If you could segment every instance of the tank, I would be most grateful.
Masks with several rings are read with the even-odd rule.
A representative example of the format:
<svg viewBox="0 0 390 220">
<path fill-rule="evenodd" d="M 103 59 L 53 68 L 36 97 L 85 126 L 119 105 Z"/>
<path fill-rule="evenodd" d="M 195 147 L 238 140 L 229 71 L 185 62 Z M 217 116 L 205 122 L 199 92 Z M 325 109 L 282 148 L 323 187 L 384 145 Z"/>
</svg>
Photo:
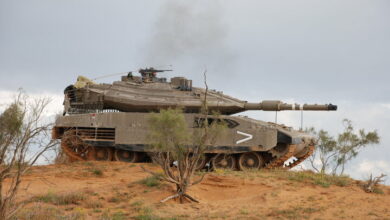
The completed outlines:
<svg viewBox="0 0 390 220">
<path fill-rule="evenodd" d="M 139 70 L 140 76 L 134 76 L 131 72 L 111 84 L 98 84 L 84 77 L 80 76 L 75 84 L 68 86 L 64 91 L 64 114 L 56 120 L 52 135 L 54 139 L 61 139 L 61 146 L 64 152 L 73 160 L 97 160 L 135 162 L 150 162 L 148 155 L 154 150 L 148 145 L 148 121 L 151 112 L 157 112 L 162 109 L 179 107 L 183 109 L 185 119 L 190 129 L 200 129 L 200 121 L 206 120 L 200 112 L 206 89 L 193 87 L 192 81 L 182 77 L 173 77 L 168 82 L 166 78 L 157 77 L 157 73 L 167 71 L 149 68 Z M 271 111 L 336 111 L 338 106 L 330 104 L 289 104 L 276 100 L 265 100 L 258 103 L 252 103 L 235 98 L 214 90 L 208 90 L 207 97 L 208 110 L 221 113 L 218 117 L 211 115 L 207 116 L 207 121 L 223 120 L 227 126 L 226 135 L 217 139 L 215 144 L 208 146 L 202 159 L 198 165 L 198 170 L 207 167 L 244 170 L 249 169 L 274 168 L 281 167 L 291 168 L 299 164 L 313 153 L 315 146 L 315 139 L 308 134 L 284 125 L 257 120 L 235 114 L 248 110 Z"/>
</svg>

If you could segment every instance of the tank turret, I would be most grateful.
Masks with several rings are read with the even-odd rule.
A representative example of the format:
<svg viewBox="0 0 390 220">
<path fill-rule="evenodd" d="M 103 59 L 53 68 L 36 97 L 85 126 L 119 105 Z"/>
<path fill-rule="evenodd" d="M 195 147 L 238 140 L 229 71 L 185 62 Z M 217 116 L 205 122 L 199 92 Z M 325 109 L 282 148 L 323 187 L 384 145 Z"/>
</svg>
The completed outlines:
<svg viewBox="0 0 390 220">
<path fill-rule="evenodd" d="M 97 84 L 83 77 L 78 77 L 78 81 L 73 85 L 68 86 L 65 90 L 65 112 L 71 113 L 78 113 L 99 112 L 107 110 L 111 111 L 130 112 L 149 112 L 158 111 L 161 109 L 181 107 L 185 113 L 199 113 L 201 108 L 205 92 L 203 88 L 192 87 L 192 81 L 182 77 L 173 77 L 169 83 L 165 78 L 157 78 L 156 72 L 170 71 L 168 70 L 158 70 L 150 68 L 140 70 L 142 78 L 134 76 L 130 73 L 127 76 L 123 76 L 121 81 L 117 81 L 110 84 Z M 337 109 L 337 105 L 328 104 L 324 105 L 310 104 L 289 104 L 273 100 L 266 100 L 259 103 L 250 103 L 246 101 L 237 99 L 217 91 L 209 90 L 207 98 L 208 108 L 212 111 L 217 111 L 222 114 L 229 115 L 249 110 L 276 111 L 294 110 L 313 111 L 333 111 Z"/>
</svg>

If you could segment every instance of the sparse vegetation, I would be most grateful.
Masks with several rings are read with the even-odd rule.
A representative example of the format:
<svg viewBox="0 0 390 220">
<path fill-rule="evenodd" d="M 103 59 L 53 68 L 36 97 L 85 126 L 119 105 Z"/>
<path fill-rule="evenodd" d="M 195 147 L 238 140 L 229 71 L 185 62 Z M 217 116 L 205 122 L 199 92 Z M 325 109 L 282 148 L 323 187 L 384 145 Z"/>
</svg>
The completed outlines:
<svg viewBox="0 0 390 220">
<path fill-rule="evenodd" d="M 60 209 L 59 209 L 55 207 L 51 207 L 43 206 L 40 204 L 36 204 L 32 206 L 24 209 L 17 213 L 14 219 L 27 220 L 48 220 L 57 219 L 64 214 L 63 213 Z"/>
<path fill-rule="evenodd" d="M 139 182 L 144 179 L 142 174 L 133 176 L 127 174 L 122 177 L 133 181 L 133 188 L 129 191 L 127 184 L 121 177 L 109 178 L 109 182 L 103 183 L 103 178 L 98 181 L 92 175 L 82 178 L 73 179 L 71 175 L 67 175 L 72 180 L 80 183 L 77 191 L 66 193 L 53 192 L 39 195 L 30 200 L 25 193 L 20 198 L 28 199 L 26 207 L 18 212 L 14 219 L 31 220 L 51 219 L 55 220 L 90 219 L 103 219 L 107 220 L 118 219 L 154 219 L 158 220 L 181 219 L 314 219 L 318 218 L 327 219 L 348 219 L 354 216 L 369 218 L 376 212 L 375 218 L 386 220 L 388 196 L 372 194 L 367 194 L 360 190 L 361 183 L 346 177 L 341 178 L 312 172 L 297 172 L 280 169 L 275 170 L 235 171 L 221 170 L 217 173 L 209 174 L 202 184 L 190 190 L 202 199 L 202 204 L 194 204 L 178 205 L 174 203 L 156 203 L 154 198 L 166 194 L 165 190 L 171 187 L 166 185 L 160 188 L 148 186 Z M 49 174 L 47 180 L 52 182 L 53 175 L 63 174 L 65 166 L 61 165 L 59 170 L 57 166 L 39 167 L 33 168 L 27 178 L 37 177 L 44 173 Z M 82 173 L 91 167 L 81 163 L 76 167 L 70 167 L 73 174 Z M 128 164 L 119 163 L 106 170 L 108 177 L 114 168 L 127 168 Z M 36 189 L 43 187 L 35 181 L 27 193 L 37 193 Z M 61 182 L 56 183 L 57 190 L 65 190 L 70 188 Z M 389 188 L 385 186 L 379 186 L 383 193 L 388 195 Z M 106 163 L 94 162 L 93 167 L 100 167 Z M 149 194 L 144 194 L 143 190 L 149 190 Z M 158 168 L 154 166 L 153 171 L 158 172 Z M 65 194 L 77 194 L 69 197 Z M 48 214 L 50 218 L 41 217 Z M 361 211 L 359 207 L 366 207 Z M 48 189 L 52 185 L 46 185 Z M 99 191 L 99 195 L 94 194 Z"/>
<path fill-rule="evenodd" d="M 285 209 L 276 209 L 272 210 L 272 212 L 267 215 L 274 218 L 280 217 L 283 217 L 289 219 L 310 219 L 310 215 L 317 212 L 320 212 L 321 210 L 320 208 L 306 207 L 291 207 L 293 208 Z"/>
<path fill-rule="evenodd" d="M 56 207 L 49 206 L 37 203 L 30 206 L 19 211 L 12 219 L 17 220 L 65 220 L 63 219 L 70 220 L 81 220 L 85 219 L 85 214 L 79 211 L 78 211 L 67 213 Z"/>
<path fill-rule="evenodd" d="M 321 186 L 326 188 L 332 185 L 343 187 L 353 184 L 353 180 L 345 175 L 330 175 L 322 173 L 317 173 L 310 171 L 291 171 L 283 169 L 274 169 L 270 170 L 264 170 L 244 171 L 220 170 L 214 174 L 225 175 L 232 175 L 243 178 L 252 179 L 255 177 L 270 178 L 277 178 L 290 180 L 296 182 L 309 183 Z"/>
<path fill-rule="evenodd" d="M 145 207 L 140 209 L 138 215 L 134 217 L 137 220 L 160 220 L 161 218 L 153 214 L 153 210 L 147 207 Z"/>
<path fill-rule="evenodd" d="M 33 202 L 40 202 L 49 203 L 55 205 L 66 205 L 73 204 L 77 205 L 81 203 L 80 202 L 85 200 L 85 196 L 81 193 L 76 192 L 70 193 L 61 194 L 57 194 L 50 192 L 46 194 L 45 195 L 37 196 L 32 199 Z"/>
</svg>

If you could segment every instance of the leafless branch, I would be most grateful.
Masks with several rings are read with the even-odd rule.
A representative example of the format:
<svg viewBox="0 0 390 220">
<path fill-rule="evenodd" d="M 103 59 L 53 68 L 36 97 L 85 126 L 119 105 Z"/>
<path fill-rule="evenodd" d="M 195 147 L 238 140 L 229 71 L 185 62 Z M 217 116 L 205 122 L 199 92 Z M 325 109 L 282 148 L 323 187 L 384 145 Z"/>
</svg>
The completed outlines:
<svg viewBox="0 0 390 220">
<path fill-rule="evenodd" d="M 384 174 L 380 174 L 382 175 L 373 178 L 372 174 L 371 173 L 369 178 L 363 186 L 363 188 L 366 192 L 370 193 L 374 192 L 375 187 L 377 187 L 380 183 L 384 182 L 384 180 L 383 178 L 387 176 Z"/>
</svg>

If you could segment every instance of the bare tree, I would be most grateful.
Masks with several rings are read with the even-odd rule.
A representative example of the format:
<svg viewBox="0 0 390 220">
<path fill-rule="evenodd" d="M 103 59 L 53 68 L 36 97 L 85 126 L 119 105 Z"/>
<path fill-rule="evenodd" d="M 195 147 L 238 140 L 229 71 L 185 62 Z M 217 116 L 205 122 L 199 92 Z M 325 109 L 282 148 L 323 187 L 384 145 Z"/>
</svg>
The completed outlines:
<svg viewBox="0 0 390 220">
<path fill-rule="evenodd" d="M 171 199 L 178 198 L 181 204 L 186 199 L 195 202 L 199 202 L 187 193 L 188 188 L 199 183 L 203 180 L 205 173 L 196 180 L 193 179 L 195 171 L 199 168 L 199 164 L 204 160 L 204 153 L 208 145 L 212 145 L 218 137 L 223 133 L 225 125 L 221 120 L 214 120 L 212 123 L 208 120 L 210 117 L 207 106 L 207 99 L 208 87 L 206 81 L 206 71 L 204 74 L 204 82 L 206 87 L 203 101 L 203 105 L 200 116 L 197 121 L 200 128 L 190 132 L 185 118 L 180 109 L 172 109 L 162 110 L 158 113 L 153 114 L 150 119 L 150 138 L 156 153 L 151 154 L 153 161 L 161 167 L 164 174 L 161 179 L 176 185 L 176 193 L 160 201 L 165 202 Z M 212 118 L 218 118 L 218 115 L 213 115 Z M 171 166 L 174 161 L 176 166 Z"/>
<path fill-rule="evenodd" d="M 30 100 L 21 90 L 15 99 L 0 115 L 0 219 L 10 219 L 24 204 L 15 202 L 15 198 L 22 181 L 22 177 L 31 166 L 36 163 L 39 157 L 46 151 L 56 145 L 56 141 L 50 139 L 50 123 L 45 123 L 41 121 L 45 110 L 50 100 L 45 98 Z M 35 147 L 35 153 L 31 151 Z"/>
<path fill-rule="evenodd" d="M 363 186 L 363 189 L 367 192 L 372 193 L 370 192 L 374 192 L 376 186 L 377 187 L 380 183 L 384 182 L 384 180 L 383 178 L 387 176 L 384 174 L 379 175 L 381 176 L 375 177 L 373 179 L 373 177 L 371 173 L 370 177 Z"/>
<path fill-rule="evenodd" d="M 309 161 L 313 169 L 320 173 L 330 172 L 335 175 L 337 174 L 342 175 L 344 174 L 346 164 L 358 155 L 359 151 L 366 146 L 379 143 L 380 139 L 376 131 L 367 132 L 363 129 L 356 131 L 353 126 L 351 121 L 345 118 L 343 121 L 345 129 L 342 133 L 338 134 L 337 139 L 331 136 L 327 131 L 321 130 L 317 132 L 314 128 L 307 129 L 307 131 L 317 137 L 317 146 L 316 150 L 309 159 Z"/>
</svg>

